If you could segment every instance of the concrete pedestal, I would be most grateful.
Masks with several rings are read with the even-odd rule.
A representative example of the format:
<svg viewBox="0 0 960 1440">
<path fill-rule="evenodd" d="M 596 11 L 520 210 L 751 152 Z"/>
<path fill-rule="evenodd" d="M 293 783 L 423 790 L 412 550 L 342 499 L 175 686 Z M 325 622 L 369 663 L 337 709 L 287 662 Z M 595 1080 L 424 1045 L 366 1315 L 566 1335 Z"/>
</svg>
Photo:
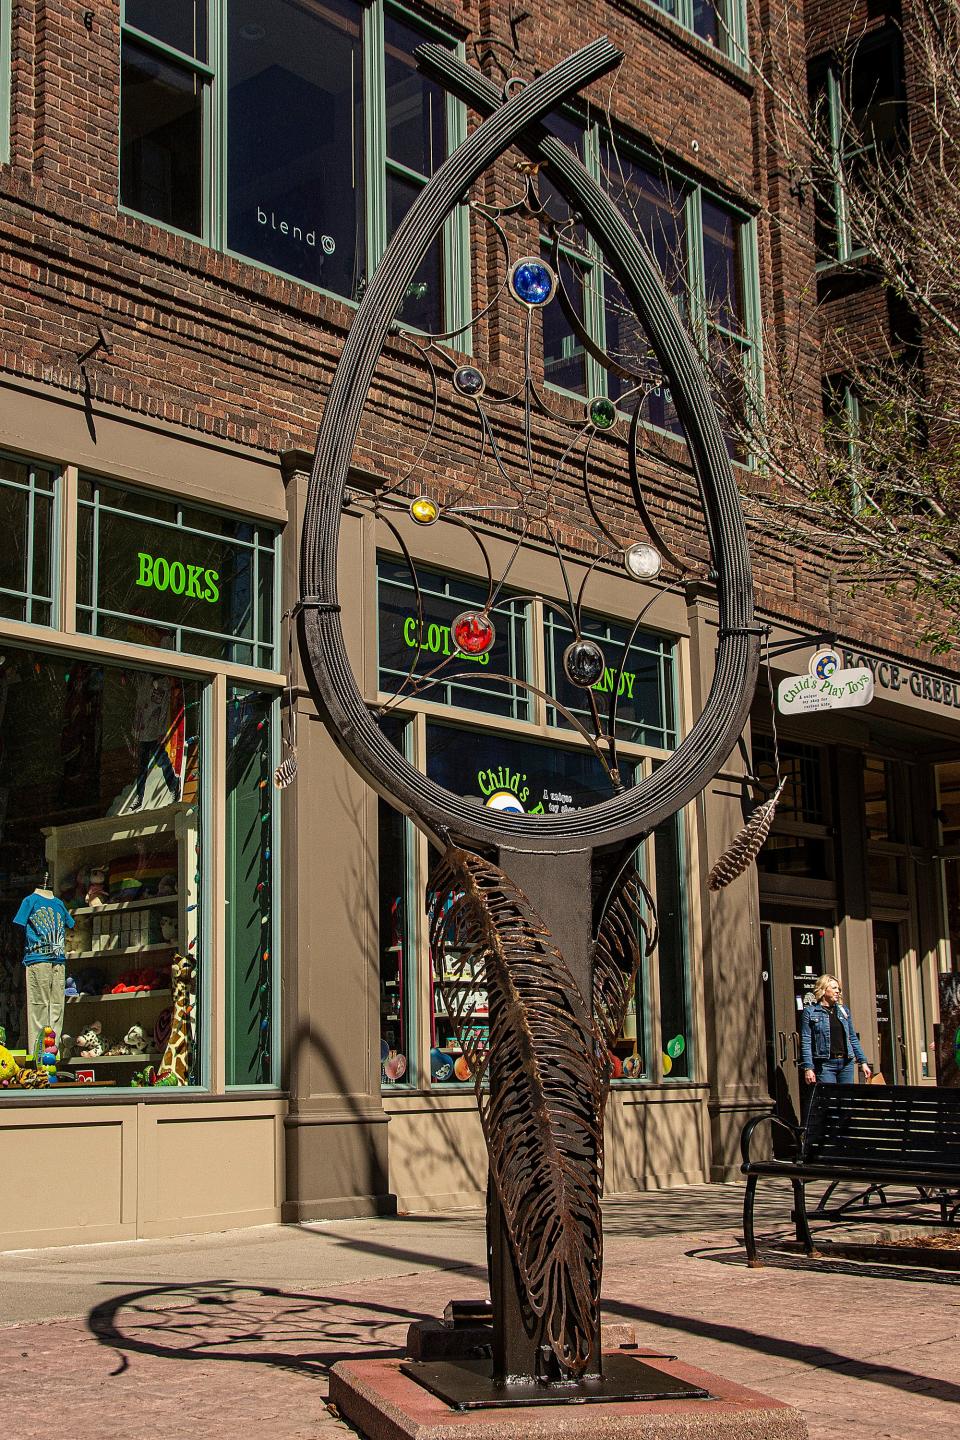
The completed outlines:
<svg viewBox="0 0 960 1440">
<path fill-rule="evenodd" d="M 400 1371 L 401 1362 L 390 1358 L 339 1362 L 330 1373 L 330 1402 L 368 1440 L 692 1440 L 807 1440 L 807 1426 L 799 1413 L 784 1404 L 676 1360 L 645 1360 L 665 1373 L 706 1389 L 712 1398 L 705 1400 L 672 1400 L 517 1407 L 456 1412 Z"/>
</svg>

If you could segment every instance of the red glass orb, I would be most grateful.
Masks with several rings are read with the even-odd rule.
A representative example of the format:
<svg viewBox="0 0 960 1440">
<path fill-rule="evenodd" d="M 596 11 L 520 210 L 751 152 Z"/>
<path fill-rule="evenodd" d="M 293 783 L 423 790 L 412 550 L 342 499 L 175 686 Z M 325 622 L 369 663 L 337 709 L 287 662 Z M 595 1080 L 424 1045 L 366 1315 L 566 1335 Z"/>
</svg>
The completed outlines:
<svg viewBox="0 0 960 1440">
<path fill-rule="evenodd" d="M 454 641 L 460 651 L 470 655 L 485 654 L 492 646 L 496 638 L 495 626 L 483 612 L 464 611 L 454 619 L 451 629 Z"/>
</svg>

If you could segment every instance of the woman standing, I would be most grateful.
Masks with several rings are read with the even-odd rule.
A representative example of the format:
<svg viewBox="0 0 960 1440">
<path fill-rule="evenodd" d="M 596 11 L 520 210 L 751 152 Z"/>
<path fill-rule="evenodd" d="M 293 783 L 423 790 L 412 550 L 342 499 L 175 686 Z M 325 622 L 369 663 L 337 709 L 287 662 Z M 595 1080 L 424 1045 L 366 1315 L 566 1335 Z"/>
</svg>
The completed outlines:
<svg viewBox="0 0 960 1440">
<path fill-rule="evenodd" d="M 855 1063 L 859 1063 L 865 1080 L 869 1080 L 872 1070 L 861 1047 L 849 1009 L 841 1003 L 841 988 L 836 976 L 822 973 L 816 982 L 812 1003 L 805 1005 L 800 1019 L 801 1057 L 804 1078 L 807 1083 L 849 1084 L 854 1082 Z"/>
</svg>

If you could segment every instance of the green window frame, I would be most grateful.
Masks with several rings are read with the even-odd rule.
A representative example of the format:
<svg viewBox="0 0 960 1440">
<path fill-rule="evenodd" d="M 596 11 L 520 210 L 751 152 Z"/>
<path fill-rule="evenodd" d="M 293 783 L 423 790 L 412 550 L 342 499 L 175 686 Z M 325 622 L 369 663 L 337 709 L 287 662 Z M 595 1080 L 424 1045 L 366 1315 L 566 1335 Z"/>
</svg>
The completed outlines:
<svg viewBox="0 0 960 1440">
<path fill-rule="evenodd" d="M 12 99 L 12 0 L 0 0 L 0 163 L 5 164 L 10 163 L 10 130 Z"/>
<path fill-rule="evenodd" d="M 417 576 L 424 612 L 424 625 L 419 662 L 413 675 L 429 676 L 437 663 L 434 657 L 448 658 L 456 652 L 448 633 L 449 623 L 459 611 L 485 604 L 486 588 L 459 576 L 417 565 Z M 448 681 L 438 676 L 438 683 L 411 694 L 436 703 L 472 709 L 521 721 L 532 719 L 533 705 L 530 693 L 520 685 L 483 685 L 483 669 L 476 665 L 476 680 Z M 383 614 L 383 599 L 390 591 L 409 596 L 409 610 L 401 630 L 404 645 L 403 658 L 412 664 L 416 651 L 416 591 L 405 562 L 386 555 L 378 556 L 378 646 L 379 686 L 386 694 L 395 691 L 407 678 L 410 666 L 401 667 L 384 662 L 384 653 L 387 643 Z M 530 675 L 531 624 L 527 605 L 504 594 L 498 600 L 492 612 L 497 630 L 506 642 L 505 673 L 523 680 Z M 431 618 L 430 609 L 449 611 L 449 620 Z"/>
<path fill-rule="evenodd" d="M 363 234 L 357 245 L 364 259 L 352 294 L 343 294 L 300 277 L 290 270 L 258 260 L 228 245 L 228 113 L 227 0 L 196 0 L 205 18 L 193 55 L 141 30 L 126 18 L 132 0 L 122 0 L 121 51 L 148 53 L 155 65 L 193 86 L 199 102 L 200 180 L 196 228 L 184 228 L 123 201 L 122 163 L 119 211 L 185 236 L 271 273 L 278 274 L 352 304 L 359 301 L 390 239 L 388 192 L 392 180 L 417 190 L 425 184 L 428 176 L 388 154 L 385 32 L 392 20 L 418 32 L 420 38 L 450 45 L 461 58 L 465 55 L 463 42 L 441 26 L 391 0 L 348 0 L 358 16 L 362 46 L 363 128 L 360 147 L 364 172 L 362 211 Z M 443 264 L 442 332 L 458 332 L 458 348 L 469 350 L 470 289 L 469 212 L 464 204 L 446 221 L 442 241 Z M 466 110 L 462 102 L 448 97 L 445 104 L 444 136 L 447 154 L 466 136 Z M 123 122 L 121 118 L 120 151 L 124 153 Z M 121 117 L 123 113 L 123 88 L 121 84 Z"/>
<path fill-rule="evenodd" d="M 700 184 L 676 173 L 651 158 L 620 134 L 613 138 L 615 152 L 676 192 L 686 251 L 678 268 L 680 285 L 677 302 L 686 311 L 702 354 L 731 356 L 732 382 L 742 391 L 745 405 L 759 408 L 763 391 L 756 219 Z M 574 256 L 584 275 L 583 324 L 592 341 L 605 351 L 607 343 L 607 319 L 608 283 L 599 249 L 592 235 L 586 235 L 578 246 L 566 241 L 562 253 Z M 736 271 L 736 308 L 729 303 L 730 296 L 711 296 L 711 279 L 706 238 L 726 221 L 733 237 Z M 599 123 L 578 121 L 583 138 L 582 153 L 586 167 L 600 185 L 608 183 L 603 173 L 603 149 L 611 144 L 609 132 Z M 605 395 L 618 399 L 611 377 L 589 352 L 585 357 L 584 394 L 551 384 L 551 388 L 581 398 Z M 675 436 L 679 431 L 645 419 L 648 428 Z M 732 444 L 733 459 L 750 464 L 747 454 Z"/>
<path fill-rule="evenodd" d="M 280 793 L 272 782 L 279 755 L 280 700 L 277 694 L 231 683 L 227 688 L 225 853 L 226 857 L 224 1063 L 226 1088 L 277 1088 L 280 1074 Z"/>
<path fill-rule="evenodd" d="M 860 258 L 869 250 L 855 233 L 850 216 L 848 191 L 844 176 L 856 167 L 859 157 L 871 157 L 879 147 L 890 152 L 898 146 L 905 122 L 904 84 L 902 46 L 898 33 L 887 26 L 861 39 L 845 57 L 829 56 L 814 60 L 809 67 L 808 90 L 812 125 L 821 129 L 829 156 L 815 186 L 815 238 L 818 269 L 822 270 Z M 888 94 L 876 104 L 876 89 L 869 97 L 855 94 L 860 74 L 882 81 L 884 64 L 887 68 Z"/>
<path fill-rule="evenodd" d="M 0 616 L 6 619 L 40 625 L 57 626 L 59 618 L 59 600 L 56 579 L 60 547 L 61 477 L 55 466 L 20 456 L 0 454 L 0 514 L 5 534 L 3 559 L 0 563 Z M 3 583 L 16 578 L 7 568 L 16 564 L 22 584 Z"/>
<path fill-rule="evenodd" d="M 691 32 L 708 45 L 712 46 L 742 68 L 746 68 L 748 61 L 748 47 L 745 0 L 650 0 L 651 4 L 666 14 L 683 28 Z"/>
<path fill-rule="evenodd" d="M 246 516 L 191 505 L 182 498 L 156 494 L 81 473 L 77 501 L 78 562 L 76 611 L 78 632 L 153 646 L 166 642 L 173 651 L 206 655 L 218 660 L 272 670 L 277 666 L 277 634 L 281 610 L 280 537 L 277 528 Z M 109 523 L 139 527 L 140 540 L 167 546 L 195 543 L 201 561 L 205 543 L 220 548 L 237 562 L 234 571 L 227 573 L 148 551 L 136 552 L 139 571 L 133 587 L 124 592 L 131 597 L 131 608 L 109 605 L 103 596 L 101 552 Z M 185 619 L 163 614 L 163 604 L 151 611 L 147 597 L 155 591 L 162 594 L 170 590 L 174 596 L 217 603 L 230 593 L 229 605 L 248 604 L 246 634 L 238 635 L 239 619 L 234 615 L 229 626 L 204 625 L 205 613 L 193 606 Z M 175 563 L 184 573 L 180 591 L 172 583 Z M 202 597 L 197 594 L 207 575 L 215 582 Z M 140 624 L 146 636 L 139 641 L 129 632 Z M 167 565 L 161 584 L 157 561 Z M 196 571 L 194 588 L 190 588 L 188 571 Z"/>
</svg>

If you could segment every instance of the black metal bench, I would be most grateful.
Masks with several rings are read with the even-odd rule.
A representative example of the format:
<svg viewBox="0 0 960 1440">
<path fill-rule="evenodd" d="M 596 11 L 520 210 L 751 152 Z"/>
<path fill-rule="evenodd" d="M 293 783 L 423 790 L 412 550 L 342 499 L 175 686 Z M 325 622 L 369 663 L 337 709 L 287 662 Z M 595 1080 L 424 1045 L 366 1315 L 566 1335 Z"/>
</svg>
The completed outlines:
<svg viewBox="0 0 960 1440">
<path fill-rule="evenodd" d="M 808 1254 L 815 1253 L 809 1222 L 811 1218 L 852 1218 L 851 1205 L 859 1206 L 859 1218 L 876 1218 L 875 1199 L 886 1214 L 891 1207 L 883 1186 L 896 1185 L 914 1187 L 920 1194 L 906 1203 L 937 1206 L 934 1223 L 953 1225 L 960 1215 L 960 1089 L 855 1085 L 817 1085 L 812 1092 L 805 1125 L 800 1128 L 771 1113 L 749 1120 L 741 1135 L 742 1173 L 747 1176 L 743 1215 L 744 1238 L 749 1265 L 758 1265 L 754 1228 L 755 1195 L 760 1176 L 788 1177 L 793 1186 L 796 1235 Z M 770 1123 L 785 1142 L 775 1148 L 785 1151 L 782 1158 L 751 1159 L 751 1139 L 759 1126 Z M 830 1210 L 826 1205 L 838 1182 L 856 1181 L 867 1187 L 856 1198 Z M 808 1215 L 804 1190 L 807 1182 L 825 1180 L 829 1186 L 817 1209 Z"/>
</svg>

